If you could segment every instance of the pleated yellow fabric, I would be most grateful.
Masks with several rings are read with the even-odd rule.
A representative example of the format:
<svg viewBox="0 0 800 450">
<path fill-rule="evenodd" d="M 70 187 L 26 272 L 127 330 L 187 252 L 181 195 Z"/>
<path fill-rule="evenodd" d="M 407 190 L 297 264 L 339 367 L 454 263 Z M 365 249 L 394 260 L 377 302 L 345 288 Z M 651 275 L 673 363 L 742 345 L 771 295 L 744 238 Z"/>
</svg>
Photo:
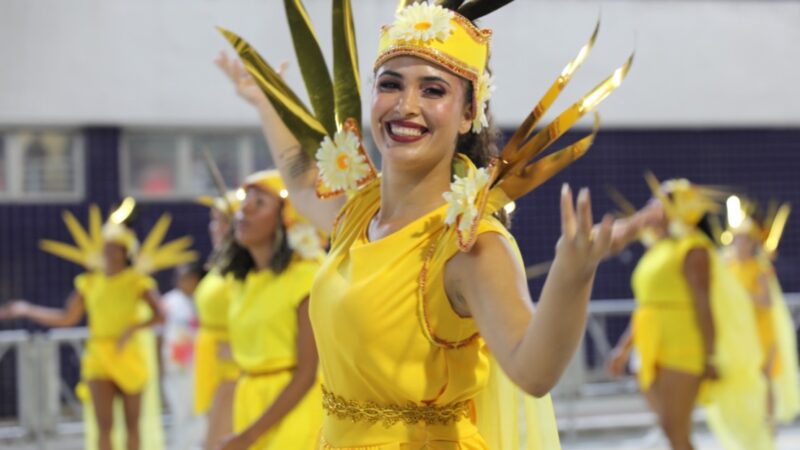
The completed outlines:
<svg viewBox="0 0 800 450">
<path fill-rule="evenodd" d="M 444 291 L 444 270 L 446 262 L 459 251 L 454 229 L 444 225 L 445 205 L 421 217 L 394 233 L 374 242 L 367 240 L 367 226 L 380 207 L 380 179 L 362 188 L 345 206 L 335 226 L 330 253 L 314 282 L 311 300 L 311 316 L 325 381 L 327 410 L 322 429 L 321 449 L 368 449 L 372 450 L 419 449 L 473 449 L 518 450 L 510 442 L 518 442 L 508 434 L 517 432 L 518 412 L 521 399 L 518 392 L 504 376 L 491 377 L 493 361 L 473 319 L 460 317 L 454 312 Z M 549 414 L 548 420 L 533 419 L 540 426 L 540 442 L 549 442 L 548 446 L 531 448 L 558 449 L 559 445 L 550 400 L 546 398 L 529 411 Z M 497 232 L 516 245 L 508 231 L 492 217 L 479 223 L 479 233 Z"/>
<path fill-rule="evenodd" d="M 736 277 L 751 294 L 756 291 L 758 281 L 761 276 L 766 276 L 772 305 L 768 308 L 755 306 L 760 341 L 765 352 L 774 345 L 777 353 L 774 366 L 770 375 L 773 386 L 773 397 L 775 404 L 775 419 L 782 423 L 791 423 L 800 411 L 800 387 L 798 387 L 798 362 L 795 329 L 773 266 L 767 257 L 761 256 L 744 262 L 729 260 L 729 265 Z"/>
<path fill-rule="evenodd" d="M 637 303 L 633 327 L 634 344 L 641 356 L 642 362 L 639 378 L 643 391 L 648 389 L 660 366 L 697 375 L 703 372 L 704 350 L 690 290 L 683 274 L 683 265 L 687 253 L 694 248 L 703 248 L 709 252 L 711 281 L 710 286 L 710 299 L 715 328 L 715 363 L 720 376 L 719 380 L 703 382 L 699 400 L 706 410 L 710 427 L 727 450 L 761 449 L 770 450 L 773 444 L 767 421 L 765 381 L 760 372 L 763 357 L 758 339 L 753 308 L 746 292 L 723 263 L 710 240 L 698 231 L 685 237 L 661 240 L 647 251 L 634 272 L 632 284 Z"/>
<path fill-rule="evenodd" d="M 243 373 L 237 384 L 234 400 L 234 431 L 239 432 L 245 429 L 266 411 L 291 380 L 293 371 L 297 364 L 297 307 L 308 296 L 312 281 L 319 267 L 318 262 L 295 259 L 281 275 L 265 270 L 250 273 L 243 282 L 240 292 L 233 298 L 229 309 L 230 341 L 234 360 Z M 322 415 L 320 387 L 317 383 L 294 409 L 250 448 L 251 450 L 282 449 L 314 449 L 317 443 Z"/>
<path fill-rule="evenodd" d="M 217 271 L 212 269 L 203 278 L 198 285 L 194 294 L 200 326 L 195 340 L 194 363 L 194 410 L 196 414 L 202 414 L 208 411 L 211 405 L 219 384 L 225 381 L 235 381 L 239 375 L 238 367 L 232 359 L 224 360 L 219 358 L 219 352 L 220 346 L 229 343 L 228 323 L 228 310 L 231 298 L 237 288 L 235 281 L 226 279 Z"/>
</svg>

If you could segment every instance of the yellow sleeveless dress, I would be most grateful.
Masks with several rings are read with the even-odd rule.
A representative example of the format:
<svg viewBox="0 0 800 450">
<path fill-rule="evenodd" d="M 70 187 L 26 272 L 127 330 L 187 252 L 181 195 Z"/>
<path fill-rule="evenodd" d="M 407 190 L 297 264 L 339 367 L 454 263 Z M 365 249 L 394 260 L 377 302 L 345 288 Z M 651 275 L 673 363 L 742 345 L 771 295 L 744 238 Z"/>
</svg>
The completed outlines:
<svg viewBox="0 0 800 450">
<path fill-rule="evenodd" d="M 709 251 L 710 265 L 710 300 L 715 329 L 715 363 L 720 376 L 718 381 L 704 381 L 697 401 L 704 406 L 710 427 L 726 450 L 770 449 L 774 446 L 768 424 L 765 398 L 766 386 L 760 371 L 763 358 L 758 340 L 755 319 L 748 295 L 723 263 L 710 240 L 698 230 L 685 237 L 662 239 L 650 248 L 643 256 L 633 274 L 632 285 L 637 304 L 632 321 L 633 341 L 641 358 L 639 380 L 642 390 L 649 390 L 659 367 L 699 375 L 704 371 L 704 345 L 693 304 L 692 294 L 683 274 L 683 266 L 687 253 L 693 248 L 703 248 Z"/>
<path fill-rule="evenodd" d="M 759 277 L 764 273 L 767 277 L 772 305 L 767 308 L 755 306 L 759 335 L 763 350 L 766 351 L 774 345 L 777 353 L 771 376 L 773 387 L 773 397 L 775 404 L 775 419 L 782 423 L 791 423 L 800 412 L 800 387 L 797 382 L 798 378 L 798 358 L 795 327 L 771 262 L 767 257 L 762 256 L 743 262 L 730 258 L 729 265 L 732 271 L 745 288 L 751 293 L 756 290 Z"/>
<path fill-rule="evenodd" d="M 241 371 L 241 376 L 237 384 L 234 399 L 234 431 L 238 433 L 247 428 L 267 410 L 291 380 L 298 357 L 296 352 L 297 326 L 297 307 L 308 296 L 312 281 L 319 267 L 318 262 L 295 259 L 283 273 L 277 275 L 268 270 L 249 273 L 243 282 L 239 293 L 233 298 L 229 309 L 230 341 L 234 360 Z M 281 449 L 301 450 L 314 448 L 317 442 L 322 415 L 320 385 L 316 384 L 293 410 L 252 446 L 250 450 Z"/>
<path fill-rule="evenodd" d="M 155 333 L 148 329 L 138 331 L 120 353 L 116 349 L 116 340 L 128 326 L 149 320 L 152 313 L 141 297 L 144 292 L 156 287 L 155 280 L 132 269 L 128 269 L 109 278 L 101 272 L 88 272 L 77 276 L 74 283 L 76 290 L 83 296 L 89 327 L 89 336 L 82 361 L 81 374 L 84 381 L 95 379 L 110 379 L 126 393 L 142 392 L 142 404 L 140 420 L 140 442 L 142 448 L 157 450 L 164 448 L 164 443 L 158 377 L 158 359 Z M 84 402 L 85 450 L 95 450 L 97 446 L 97 428 L 91 398 L 85 385 L 81 383 L 77 388 L 78 395 Z M 112 443 L 115 450 L 126 449 L 124 413 L 121 399 L 117 398 L 114 402 L 113 416 Z"/>
<path fill-rule="evenodd" d="M 205 275 L 196 288 L 194 294 L 200 326 L 195 340 L 194 363 L 194 414 L 203 414 L 209 410 L 218 387 L 223 382 L 236 380 L 239 375 L 239 371 L 234 361 L 220 359 L 218 353 L 220 345 L 229 343 L 228 322 L 228 310 L 233 287 L 229 281 L 216 270 L 211 270 Z"/>
<path fill-rule="evenodd" d="M 335 226 L 330 252 L 314 283 L 311 299 L 311 317 L 325 381 L 323 390 L 325 414 L 320 449 L 382 450 L 417 449 L 471 449 L 519 450 L 519 438 L 508 436 L 503 427 L 517 428 L 518 413 L 522 403 L 501 371 L 493 369 L 491 357 L 473 319 L 460 317 L 453 311 L 444 291 L 444 264 L 458 252 L 454 229 L 444 225 L 445 205 L 421 217 L 398 231 L 375 242 L 367 239 L 368 224 L 380 207 L 380 179 L 363 188 L 345 205 Z M 549 398 L 530 406 L 549 418 L 543 421 L 533 421 L 528 433 L 531 448 L 553 449 L 560 448 Z M 501 224 L 492 217 L 480 222 L 479 233 L 494 232 L 505 236 L 513 246 L 514 240 Z M 488 384 L 504 387 L 486 396 Z"/>
</svg>

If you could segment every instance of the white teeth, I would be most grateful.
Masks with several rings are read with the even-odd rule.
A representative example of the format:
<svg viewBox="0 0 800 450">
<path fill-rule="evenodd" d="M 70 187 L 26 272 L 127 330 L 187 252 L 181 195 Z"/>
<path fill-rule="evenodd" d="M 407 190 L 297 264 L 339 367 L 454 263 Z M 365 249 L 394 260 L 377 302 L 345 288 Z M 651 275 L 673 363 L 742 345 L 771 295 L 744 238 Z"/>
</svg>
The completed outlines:
<svg viewBox="0 0 800 450">
<path fill-rule="evenodd" d="M 405 127 L 394 124 L 389 124 L 391 133 L 400 136 L 421 136 L 422 130 L 418 128 Z"/>
</svg>

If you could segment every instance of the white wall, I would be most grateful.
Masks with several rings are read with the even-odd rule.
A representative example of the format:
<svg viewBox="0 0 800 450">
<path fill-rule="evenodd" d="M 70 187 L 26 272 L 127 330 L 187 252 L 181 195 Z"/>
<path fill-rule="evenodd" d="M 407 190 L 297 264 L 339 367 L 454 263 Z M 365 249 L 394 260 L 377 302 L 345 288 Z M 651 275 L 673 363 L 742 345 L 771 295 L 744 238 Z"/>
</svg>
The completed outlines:
<svg viewBox="0 0 800 450">
<path fill-rule="evenodd" d="M 492 63 L 499 84 L 492 107 L 500 123 L 509 127 L 518 123 L 561 69 L 587 39 L 602 8 L 602 29 L 595 51 L 564 97 L 574 100 L 612 70 L 635 48 L 636 61 L 627 83 L 600 108 L 606 126 L 800 126 L 800 64 L 796 47 L 800 40 L 800 5 L 796 2 L 750 1 L 540 1 L 518 0 L 483 22 L 495 30 Z M 58 125 L 119 124 L 127 126 L 235 126 L 256 124 L 253 112 L 235 97 L 229 84 L 211 63 L 217 52 L 228 47 L 213 26 L 224 25 L 248 39 L 273 63 L 293 58 L 281 0 L 1 0 L 0 11 L 0 125 Z M 369 79 L 379 25 L 391 21 L 394 1 L 354 0 L 362 73 Z M 330 28 L 330 0 L 305 0 L 326 49 Z M 302 92 L 296 69 L 288 78 Z M 371 84 L 364 83 L 366 102 Z"/>
</svg>

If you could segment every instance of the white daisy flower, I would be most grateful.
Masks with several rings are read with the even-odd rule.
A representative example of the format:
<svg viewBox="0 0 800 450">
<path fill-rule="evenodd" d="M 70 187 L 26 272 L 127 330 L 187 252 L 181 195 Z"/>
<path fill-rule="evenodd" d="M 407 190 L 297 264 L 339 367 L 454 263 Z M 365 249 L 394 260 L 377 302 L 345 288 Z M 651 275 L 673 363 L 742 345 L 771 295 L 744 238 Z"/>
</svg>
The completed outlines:
<svg viewBox="0 0 800 450">
<path fill-rule="evenodd" d="M 438 5 L 433 5 L 426 3 L 415 3 L 398 12 L 389 32 L 391 39 L 405 41 L 418 41 L 427 42 L 434 39 L 443 41 L 449 37 L 452 32 L 451 20 L 454 12 Z"/>
<path fill-rule="evenodd" d="M 325 137 L 316 153 L 317 164 L 323 182 L 333 191 L 344 190 L 350 192 L 356 190 L 358 181 L 369 175 L 370 168 L 364 156 L 359 153 L 360 142 L 356 134 L 351 131 L 341 131 L 336 133 L 332 141 L 329 136 Z"/>
<path fill-rule="evenodd" d="M 313 225 L 306 223 L 296 223 L 289 228 L 287 232 L 288 245 L 304 259 L 314 259 L 320 256 L 323 251 L 320 237 Z"/>
<path fill-rule="evenodd" d="M 489 180 L 489 171 L 485 168 L 480 168 L 463 177 L 456 176 L 454 181 L 451 184 L 451 191 L 443 193 L 443 198 L 449 203 L 448 208 L 446 212 L 445 223 L 449 225 L 455 224 L 458 219 L 458 229 L 462 232 L 467 232 L 475 219 L 478 213 L 476 202 L 478 194 L 485 186 Z"/>
<path fill-rule="evenodd" d="M 475 88 L 476 93 L 475 98 L 477 104 L 475 116 L 472 123 L 472 132 L 479 133 L 481 129 L 488 126 L 488 119 L 486 112 L 488 101 L 491 97 L 495 89 L 494 81 L 494 77 L 484 72 L 477 81 Z"/>
</svg>

